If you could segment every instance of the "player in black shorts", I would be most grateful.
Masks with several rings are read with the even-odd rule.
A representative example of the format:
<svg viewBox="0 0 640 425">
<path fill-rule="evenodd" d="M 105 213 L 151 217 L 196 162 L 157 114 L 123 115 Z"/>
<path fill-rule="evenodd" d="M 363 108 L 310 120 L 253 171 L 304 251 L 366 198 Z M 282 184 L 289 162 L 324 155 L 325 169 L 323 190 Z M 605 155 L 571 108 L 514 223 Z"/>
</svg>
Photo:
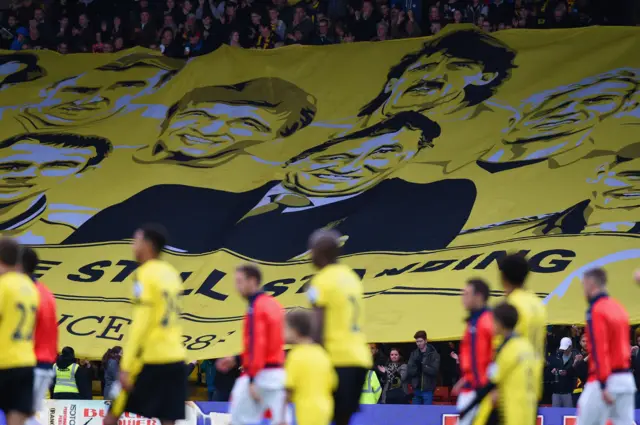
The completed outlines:
<svg viewBox="0 0 640 425">
<path fill-rule="evenodd" d="M 136 270 L 133 292 L 134 309 L 131 328 L 121 362 L 120 382 L 123 389 L 112 405 L 109 414 L 105 419 L 105 425 L 115 424 L 119 416 L 125 412 L 135 413 L 148 418 L 158 418 L 164 425 L 168 425 L 185 418 L 185 404 L 187 392 L 187 367 L 184 362 L 186 354 L 183 344 L 178 305 L 178 298 L 182 288 L 182 281 L 178 272 L 169 264 L 158 258 L 166 242 L 164 232 L 160 227 L 149 225 L 136 231 L 133 243 L 135 258 L 142 265 Z"/>
<path fill-rule="evenodd" d="M 35 326 L 37 309 L 39 305 L 39 297 L 37 289 L 29 277 L 17 271 L 20 247 L 15 241 L 7 238 L 1 238 L 0 243 L 0 410 L 6 413 L 7 425 L 23 425 L 28 417 L 33 414 L 33 394 L 34 376 L 33 369 L 36 364 L 33 337 Z"/>
<path fill-rule="evenodd" d="M 334 421 L 336 425 L 348 425 L 353 414 L 359 410 L 359 402 L 367 372 L 372 367 L 372 357 L 363 332 L 364 314 L 362 298 L 363 288 L 360 278 L 350 267 L 338 263 L 340 236 L 335 230 L 319 230 L 312 234 L 309 242 L 313 263 L 319 270 L 312 280 L 307 294 L 314 309 L 315 332 L 314 339 L 325 347 L 336 369 L 339 381 L 335 397 L 335 408 Z"/>
</svg>

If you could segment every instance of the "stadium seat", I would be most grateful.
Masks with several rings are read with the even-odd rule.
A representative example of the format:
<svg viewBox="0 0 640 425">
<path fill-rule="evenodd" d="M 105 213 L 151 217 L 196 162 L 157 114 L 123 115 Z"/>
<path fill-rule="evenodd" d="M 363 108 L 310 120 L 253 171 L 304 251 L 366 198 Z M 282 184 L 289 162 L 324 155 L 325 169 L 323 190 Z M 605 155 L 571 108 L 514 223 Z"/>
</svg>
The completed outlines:
<svg viewBox="0 0 640 425">
<path fill-rule="evenodd" d="M 440 386 L 435 388 L 433 399 L 433 404 L 437 405 L 440 404 L 448 404 L 450 403 L 449 396 L 449 388 Z"/>
</svg>

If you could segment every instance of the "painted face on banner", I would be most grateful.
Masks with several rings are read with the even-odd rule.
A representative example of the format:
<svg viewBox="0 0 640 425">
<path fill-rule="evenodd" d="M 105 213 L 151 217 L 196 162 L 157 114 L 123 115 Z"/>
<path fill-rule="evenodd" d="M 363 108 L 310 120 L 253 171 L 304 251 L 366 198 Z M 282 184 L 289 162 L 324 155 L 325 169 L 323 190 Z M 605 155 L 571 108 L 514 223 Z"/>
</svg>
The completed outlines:
<svg viewBox="0 0 640 425">
<path fill-rule="evenodd" d="M 69 148 L 61 146 L 40 144 L 36 139 L 25 138 L 9 147 L 2 149 L 0 160 L 0 204 L 14 203 L 42 193 L 83 170 L 87 164 L 96 154 L 95 149 L 89 147 L 79 148 Z"/>
<path fill-rule="evenodd" d="M 141 66 L 118 71 L 95 70 L 53 84 L 42 93 L 45 98 L 40 104 L 27 107 L 22 118 L 28 120 L 35 128 L 42 129 L 53 127 L 77 126 L 103 120 L 124 111 L 131 102 L 138 97 L 151 94 L 156 91 L 163 77 L 168 71 L 149 66 Z"/>
<path fill-rule="evenodd" d="M 212 167 L 225 162 L 249 146 L 277 139 L 279 129 L 285 124 L 287 116 L 267 108 L 250 105 L 228 104 L 216 102 L 209 103 L 191 103 L 185 108 L 175 113 L 169 120 L 158 140 L 150 149 L 144 149 L 136 154 L 136 159 L 146 162 L 173 162 L 196 167 Z"/>
<path fill-rule="evenodd" d="M 423 55 L 417 61 L 410 65 L 400 78 L 390 80 L 387 85 L 386 90 L 390 92 L 390 96 L 383 106 L 383 114 L 389 116 L 402 111 L 414 111 L 428 113 L 449 112 L 459 107 L 465 100 L 465 88 L 470 85 L 487 85 L 497 77 L 497 73 L 486 73 L 482 64 L 470 60 L 447 55 L 443 51 L 430 55 Z"/>
<path fill-rule="evenodd" d="M 484 162 L 501 163 L 519 161 L 537 161 L 555 156 L 577 148 L 583 145 L 596 125 L 619 110 L 635 87 L 635 82 L 621 77 L 610 77 L 587 85 L 575 86 L 548 96 L 541 102 L 534 101 L 533 106 L 526 107 L 520 118 L 513 119 L 501 143 L 483 157 Z"/>
<path fill-rule="evenodd" d="M 27 68 L 27 64 L 17 61 L 10 61 L 6 63 L 0 64 L 0 87 L 2 87 L 6 79 L 19 72 Z"/>
<path fill-rule="evenodd" d="M 321 151 L 312 154 L 291 164 L 286 176 L 285 185 L 310 196 L 340 196 L 358 193 L 371 188 L 414 157 L 418 150 L 421 135 L 420 131 L 403 128 L 398 131 L 368 138 L 347 140 L 333 145 Z"/>
<path fill-rule="evenodd" d="M 602 166 L 598 168 L 596 178 L 587 182 L 595 184 L 597 189 L 593 203 L 597 208 L 606 209 L 628 209 L 630 212 L 636 208 L 640 207 L 640 143 L 635 143 L 623 149 L 616 159 L 610 163 Z M 637 217 L 637 212 L 634 212 Z"/>
</svg>

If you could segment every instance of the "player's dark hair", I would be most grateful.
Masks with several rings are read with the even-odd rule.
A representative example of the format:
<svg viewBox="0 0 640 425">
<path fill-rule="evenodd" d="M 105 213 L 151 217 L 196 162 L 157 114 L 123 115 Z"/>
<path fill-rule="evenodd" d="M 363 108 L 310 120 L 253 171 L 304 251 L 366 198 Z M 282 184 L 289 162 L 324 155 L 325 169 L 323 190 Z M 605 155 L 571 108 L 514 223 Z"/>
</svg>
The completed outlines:
<svg viewBox="0 0 640 425">
<path fill-rule="evenodd" d="M 255 279 L 257 284 L 260 285 L 262 280 L 262 274 L 258 266 L 253 264 L 247 263 L 249 264 L 244 264 L 237 267 L 235 271 L 241 272 L 248 278 Z"/>
<path fill-rule="evenodd" d="M 479 278 L 472 278 L 467 281 L 467 285 L 472 286 L 474 293 L 482 296 L 483 301 L 487 302 L 490 292 L 489 287 L 487 283 L 483 280 Z"/>
<path fill-rule="evenodd" d="M 418 330 L 414 335 L 414 339 L 424 339 L 425 341 L 427 340 L 427 336 L 426 331 L 422 330 Z"/>
<path fill-rule="evenodd" d="M 522 287 L 529 273 L 529 265 L 523 254 L 511 254 L 504 257 L 499 261 L 498 265 L 504 280 L 505 280 L 515 287 Z"/>
<path fill-rule="evenodd" d="M 509 330 L 513 330 L 517 324 L 518 318 L 518 313 L 515 307 L 507 303 L 501 303 L 493 309 L 493 315 L 494 319 L 500 323 L 503 327 Z"/>
<path fill-rule="evenodd" d="M 600 287 L 606 286 L 607 282 L 607 275 L 605 271 L 603 269 L 599 268 L 589 269 L 584 275 L 584 278 L 592 278 Z"/>
<path fill-rule="evenodd" d="M 286 320 L 289 327 L 294 330 L 299 336 L 304 337 L 310 337 L 312 330 L 312 321 L 311 316 L 308 311 L 302 310 L 295 310 L 290 312 L 286 316 Z"/>
<path fill-rule="evenodd" d="M 20 259 L 20 263 L 22 267 L 23 272 L 31 277 L 35 272 L 36 268 L 39 262 L 39 259 L 36 252 L 32 248 L 28 247 L 23 247 L 21 251 Z"/>
<path fill-rule="evenodd" d="M 151 244 L 155 253 L 159 254 L 165 246 L 167 242 L 167 233 L 166 229 L 162 226 L 158 224 L 146 224 L 139 229 L 143 234 L 143 238 Z"/>
<path fill-rule="evenodd" d="M 15 240 L 8 238 L 4 237 L 0 239 L 0 263 L 11 267 L 15 267 L 18 263 L 19 260 L 20 246 Z"/>
</svg>

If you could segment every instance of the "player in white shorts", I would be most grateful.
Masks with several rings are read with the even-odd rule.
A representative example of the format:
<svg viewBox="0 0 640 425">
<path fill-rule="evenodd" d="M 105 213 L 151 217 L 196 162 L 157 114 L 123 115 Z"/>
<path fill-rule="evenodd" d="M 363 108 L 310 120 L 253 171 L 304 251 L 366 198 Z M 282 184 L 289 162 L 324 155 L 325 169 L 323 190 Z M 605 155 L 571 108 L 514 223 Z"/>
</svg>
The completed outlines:
<svg viewBox="0 0 640 425">
<path fill-rule="evenodd" d="M 628 315 L 623 307 L 606 293 L 607 274 L 601 269 L 594 269 L 585 273 L 583 280 L 584 291 L 589 303 L 586 318 L 586 331 L 589 355 L 589 379 L 578 402 L 578 425 L 604 425 L 609 418 L 614 425 L 633 425 L 636 385 L 630 369 L 631 350 L 629 342 L 630 328 Z"/>
<path fill-rule="evenodd" d="M 261 273 L 257 266 L 249 264 L 237 267 L 235 276 L 237 291 L 250 303 L 244 319 L 243 330 L 244 349 L 241 356 L 221 359 L 217 362 L 217 368 L 224 372 L 241 363 L 243 368 L 243 375 L 237 379 L 231 394 L 230 412 L 232 425 L 255 425 L 261 422 L 266 411 L 270 410 L 273 418 L 282 418 L 286 399 L 284 363 L 284 310 L 277 300 L 261 291 Z"/>
</svg>

